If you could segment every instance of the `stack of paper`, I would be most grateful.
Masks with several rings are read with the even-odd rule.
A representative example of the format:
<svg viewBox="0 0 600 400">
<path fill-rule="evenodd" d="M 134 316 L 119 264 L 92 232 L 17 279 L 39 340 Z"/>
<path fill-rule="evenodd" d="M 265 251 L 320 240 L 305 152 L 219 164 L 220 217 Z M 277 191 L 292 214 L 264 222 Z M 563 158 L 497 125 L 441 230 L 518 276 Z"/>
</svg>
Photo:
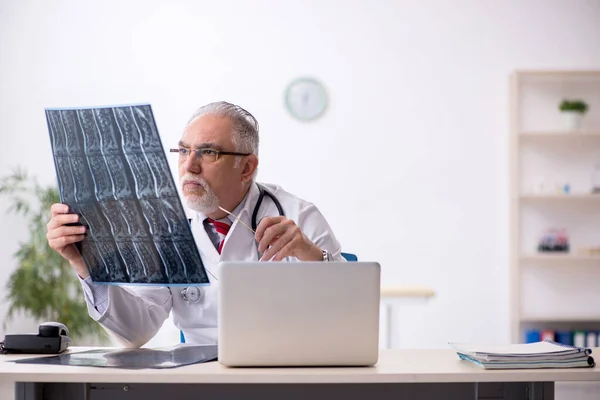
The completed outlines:
<svg viewBox="0 0 600 400">
<path fill-rule="evenodd" d="M 549 368 L 595 367 L 595 362 L 591 356 L 592 350 L 588 348 L 569 346 L 546 340 L 541 342 L 500 346 L 487 346 L 462 344 L 449 342 L 450 346 L 457 351 L 458 356 L 462 359 L 473 363 L 486 369 L 514 369 Z"/>
</svg>

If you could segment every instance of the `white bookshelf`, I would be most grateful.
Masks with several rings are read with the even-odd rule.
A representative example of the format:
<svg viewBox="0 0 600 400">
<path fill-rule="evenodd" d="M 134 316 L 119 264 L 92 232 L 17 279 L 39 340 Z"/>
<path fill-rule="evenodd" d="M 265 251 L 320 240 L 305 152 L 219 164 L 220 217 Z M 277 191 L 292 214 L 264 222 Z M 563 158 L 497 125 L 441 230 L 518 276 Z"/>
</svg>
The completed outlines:
<svg viewBox="0 0 600 400">
<path fill-rule="evenodd" d="M 522 201 L 527 202 L 569 202 L 573 203 L 578 202 L 596 202 L 600 203 L 600 194 L 590 194 L 576 193 L 574 194 L 523 194 L 519 196 Z"/>
<path fill-rule="evenodd" d="M 600 131 L 574 131 L 576 132 L 558 131 L 553 132 L 547 131 L 540 131 L 536 132 L 521 132 L 518 138 L 522 141 L 531 140 L 557 140 L 586 139 L 600 139 Z"/>
<path fill-rule="evenodd" d="M 549 264 L 550 263 L 559 263 L 564 266 L 567 267 L 576 263 L 596 263 L 599 268 L 600 266 L 600 255 L 588 255 L 566 254 L 543 254 L 533 253 L 531 254 L 524 254 L 520 256 L 521 262 L 532 262 Z"/>
<path fill-rule="evenodd" d="M 523 342 L 526 329 L 543 329 L 570 330 L 589 329 L 600 330 L 600 252 L 588 250 L 600 248 L 600 194 L 592 193 L 592 171 L 600 162 L 600 71 L 518 71 L 511 75 L 510 89 L 511 132 L 510 137 L 510 295 L 511 342 Z M 565 130 L 558 104 L 565 99 L 585 99 L 589 108 L 583 119 L 581 128 L 575 131 Z M 548 228 L 565 228 L 569 235 L 570 252 L 566 253 L 546 253 L 538 251 L 537 246 L 541 234 Z M 564 185 L 569 184 L 570 188 L 565 194 Z"/>
<path fill-rule="evenodd" d="M 562 317 L 555 317 L 533 316 L 523 315 L 520 320 L 524 323 L 548 323 L 552 324 L 567 323 L 583 324 L 584 323 L 598 323 L 598 319 L 593 316 L 584 316 Z"/>
</svg>

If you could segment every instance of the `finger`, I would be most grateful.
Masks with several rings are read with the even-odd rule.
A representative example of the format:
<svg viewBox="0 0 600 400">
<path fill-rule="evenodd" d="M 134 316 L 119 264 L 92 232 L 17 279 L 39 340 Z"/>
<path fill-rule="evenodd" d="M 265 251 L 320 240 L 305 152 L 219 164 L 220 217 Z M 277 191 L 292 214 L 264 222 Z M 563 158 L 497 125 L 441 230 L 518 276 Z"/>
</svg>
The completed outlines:
<svg viewBox="0 0 600 400">
<path fill-rule="evenodd" d="M 294 254 L 294 248 L 296 245 L 297 240 L 295 237 L 293 240 L 288 243 L 276 254 L 272 261 L 281 261 L 285 258 L 289 256 L 293 256 Z"/>
<path fill-rule="evenodd" d="M 269 260 L 291 242 L 292 242 L 295 237 L 295 233 L 293 230 L 289 230 L 284 234 L 272 244 L 273 245 L 266 250 L 261 257 L 261 261 Z"/>
<path fill-rule="evenodd" d="M 286 232 L 286 226 L 278 223 L 277 225 L 271 226 L 265 233 L 263 237 L 259 242 L 258 249 L 260 252 L 264 252 L 274 241 Z"/>
<path fill-rule="evenodd" d="M 281 236 L 287 232 L 291 228 L 290 224 L 284 221 L 275 225 L 270 226 L 265 232 L 262 238 L 259 242 L 258 250 L 261 252 L 265 251 L 276 239 L 276 238 Z"/>
<path fill-rule="evenodd" d="M 51 206 L 52 217 L 58 214 L 64 214 L 69 212 L 69 208 L 67 205 L 59 203 L 56 203 Z"/>
<path fill-rule="evenodd" d="M 81 241 L 84 239 L 85 235 L 73 235 L 69 236 L 63 236 L 59 238 L 51 240 L 49 242 L 50 247 L 54 249 L 59 249 L 63 248 L 68 245 L 74 243 Z"/>
<path fill-rule="evenodd" d="M 51 218 L 47 225 L 48 230 L 55 229 L 64 225 L 75 223 L 79 221 L 79 215 L 75 214 L 57 214 Z"/>
<path fill-rule="evenodd" d="M 255 232 L 255 237 L 257 241 L 261 240 L 267 228 L 278 223 L 282 222 L 286 218 L 282 216 L 277 216 L 279 217 L 266 217 L 262 219 L 259 223 Z"/>
<path fill-rule="evenodd" d="M 48 231 L 47 236 L 46 234 L 47 239 L 51 240 L 59 238 L 63 236 L 82 235 L 86 232 L 86 228 L 83 226 L 63 226 Z"/>
</svg>

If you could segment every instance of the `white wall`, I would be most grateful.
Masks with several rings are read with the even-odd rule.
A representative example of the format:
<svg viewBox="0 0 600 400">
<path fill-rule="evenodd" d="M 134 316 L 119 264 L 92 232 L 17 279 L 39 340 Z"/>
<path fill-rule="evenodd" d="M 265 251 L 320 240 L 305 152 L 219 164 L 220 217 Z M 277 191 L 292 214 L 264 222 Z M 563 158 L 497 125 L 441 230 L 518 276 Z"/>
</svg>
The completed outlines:
<svg viewBox="0 0 600 400">
<path fill-rule="evenodd" d="M 378 260 L 383 266 L 383 283 L 421 284 L 433 287 L 438 295 L 429 305 L 406 307 L 401 332 L 402 347 L 445 347 L 448 340 L 508 342 L 508 74 L 516 68 L 600 69 L 600 2 L 595 0 L 533 1 L 305 1 L 103 1 L 0 1 L 0 175 L 6 174 L 13 165 L 25 165 L 43 182 L 52 183 L 54 173 L 43 107 L 151 102 L 165 146 L 176 143 L 188 115 L 199 105 L 222 98 L 240 104 L 254 113 L 261 123 L 260 180 L 277 182 L 296 194 L 315 202 L 329 219 L 345 249 L 357 253 L 362 260 Z M 325 82 L 332 102 L 324 118 L 310 125 L 292 120 L 283 107 L 283 92 L 287 83 L 301 75 L 312 75 Z M 1 215 L 0 240 L 1 286 L 14 265 L 11 256 L 26 231 L 14 216 Z"/>
</svg>

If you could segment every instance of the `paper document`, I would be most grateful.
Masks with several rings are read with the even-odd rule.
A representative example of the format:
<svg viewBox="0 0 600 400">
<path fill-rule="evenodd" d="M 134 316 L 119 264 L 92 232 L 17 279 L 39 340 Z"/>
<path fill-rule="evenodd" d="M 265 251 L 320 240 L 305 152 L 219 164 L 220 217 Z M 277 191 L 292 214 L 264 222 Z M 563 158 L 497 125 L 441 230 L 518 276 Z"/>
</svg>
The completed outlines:
<svg viewBox="0 0 600 400">
<path fill-rule="evenodd" d="M 56 171 L 61 202 L 68 205 L 71 211 L 80 216 L 80 221 L 87 229 L 84 240 L 77 244 L 94 282 L 116 284 L 185 285 L 203 285 L 209 282 L 178 194 L 162 145 L 150 105 L 66 109 L 45 109 Z"/>
<path fill-rule="evenodd" d="M 487 369 L 537 368 L 558 368 L 581 367 L 595 367 L 594 359 L 590 356 L 592 349 L 564 345 L 548 340 L 542 342 L 498 346 L 463 344 L 450 342 L 449 345 L 456 351 L 460 359 L 468 361 Z"/>
</svg>

